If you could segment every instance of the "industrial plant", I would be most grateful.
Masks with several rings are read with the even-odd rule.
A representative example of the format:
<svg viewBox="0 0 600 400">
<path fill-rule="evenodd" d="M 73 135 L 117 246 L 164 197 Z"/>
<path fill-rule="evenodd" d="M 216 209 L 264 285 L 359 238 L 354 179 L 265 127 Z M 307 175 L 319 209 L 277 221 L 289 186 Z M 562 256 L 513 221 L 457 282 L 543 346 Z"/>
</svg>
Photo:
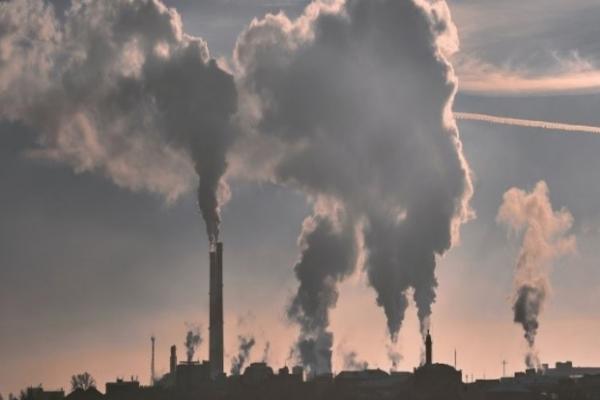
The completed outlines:
<svg viewBox="0 0 600 400">
<path fill-rule="evenodd" d="M 66 396 L 64 391 L 46 391 L 41 387 L 32 387 L 22 392 L 21 400 L 136 400 L 265 399 L 317 400 L 321 399 L 446 400 L 483 400 L 600 399 L 600 368 L 575 367 L 570 361 L 556 363 L 555 369 L 544 363 L 540 369 L 530 369 L 497 379 L 464 379 L 462 371 L 455 366 L 434 362 L 432 336 L 428 330 L 423 344 L 425 349 L 423 364 L 410 371 L 388 371 L 365 368 L 361 370 L 343 371 L 338 373 L 312 374 L 301 365 L 281 367 L 276 371 L 265 362 L 253 362 L 242 371 L 227 375 L 224 370 L 223 303 L 223 242 L 211 243 L 209 258 L 210 273 L 209 286 L 209 360 L 193 361 L 189 350 L 185 361 L 178 362 L 177 345 L 170 346 L 169 371 L 162 376 L 155 376 L 155 337 L 151 336 L 151 349 L 150 382 L 145 386 L 135 377 L 107 382 L 103 394 L 94 386 L 76 389 Z"/>
</svg>

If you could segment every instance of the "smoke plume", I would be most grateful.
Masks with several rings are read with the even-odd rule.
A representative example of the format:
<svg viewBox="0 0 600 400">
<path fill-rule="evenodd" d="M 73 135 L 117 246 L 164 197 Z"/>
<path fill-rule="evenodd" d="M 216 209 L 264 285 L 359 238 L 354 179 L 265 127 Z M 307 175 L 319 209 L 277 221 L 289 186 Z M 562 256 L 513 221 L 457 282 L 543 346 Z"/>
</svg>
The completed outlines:
<svg viewBox="0 0 600 400">
<path fill-rule="evenodd" d="M 337 283 L 352 272 L 356 251 L 354 233 L 347 223 L 339 220 L 333 222 L 328 216 L 316 215 L 305 219 L 303 226 L 303 231 L 300 240 L 302 251 L 301 257 L 294 269 L 300 285 L 294 298 L 288 309 L 288 317 L 300 324 L 301 332 L 297 345 L 300 358 L 310 375 L 316 375 L 331 372 L 331 363 L 333 336 L 327 329 L 329 325 L 329 311 L 336 305 L 338 297 Z"/>
<path fill-rule="evenodd" d="M 451 110 L 456 87 L 456 79 L 446 57 L 458 47 L 456 31 L 444 1 L 340 0 L 312 3 L 298 19 L 291 20 L 282 14 L 268 16 L 252 23 L 238 40 L 235 59 L 239 71 L 238 88 L 240 96 L 253 104 L 245 113 L 255 141 L 255 154 L 245 154 L 246 159 L 261 165 L 255 169 L 264 178 L 302 190 L 315 202 L 315 213 L 305 221 L 300 237 L 301 255 L 295 269 L 299 287 L 289 312 L 289 317 L 300 325 L 299 350 L 304 365 L 315 372 L 329 372 L 332 336 L 328 329 L 328 314 L 337 302 L 337 284 L 351 274 L 359 260 L 364 260 L 369 283 L 375 290 L 378 303 L 384 310 L 391 339 L 396 340 L 408 303 L 405 293 L 412 287 L 422 331 L 426 332 L 437 285 L 435 275 L 436 257 L 443 255 L 458 239 L 458 227 L 472 215 L 467 204 L 472 194 L 470 175 Z M 340 209 L 346 215 L 337 230 L 332 227 Z M 320 208 L 321 200 L 337 206 Z"/>
<path fill-rule="evenodd" d="M 399 365 L 403 358 L 402 355 L 391 346 L 387 345 L 387 356 L 391 363 L 391 371 L 397 371 Z"/>
<path fill-rule="evenodd" d="M 239 347 L 238 350 L 238 354 L 231 359 L 231 375 L 240 375 L 246 362 L 248 361 L 250 353 L 255 344 L 255 340 L 253 336 L 248 337 L 242 336 L 238 336 Z"/>
<path fill-rule="evenodd" d="M 572 215 L 564 208 L 555 212 L 550 201 L 548 187 L 544 181 L 539 181 L 532 192 L 526 192 L 517 188 L 511 188 L 503 195 L 503 202 L 499 210 L 497 218 L 498 222 L 506 225 L 517 233 L 522 234 L 522 244 L 516 261 L 514 281 L 514 298 L 513 302 L 514 322 L 520 324 L 523 328 L 528 350 L 525 359 L 526 365 L 530 368 L 540 368 L 535 342 L 539 326 L 539 317 L 551 287 L 548 275 L 548 267 L 556 258 L 569 253 L 575 251 L 576 241 L 574 236 L 569 234 L 573 221 Z"/>
<path fill-rule="evenodd" d="M 363 360 L 358 360 L 358 355 L 354 350 L 345 354 L 343 360 L 345 370 L 349 370 L 360 371 L 368 369 L 368 362 Z"/>
<path fill-rule="evenodd" d="M 186 339 L 184 345 L 186 349 L 187 361 L 192 363 L 194 356 L 197 349 L 201 344 L 203 340 L 200 331 L 200 327 L 190 326 L 188 331 L 186 335 Z"/>
<path fill-rule="evenodd" d="M 263 350 L 263 354 L 261 360 L 262 362 L 267 363 L 269 359 L 271 345 L 269 341 L 267 341 Z"/>
<path fill-rule="evenodd" d="M 192 186 L 195 172 L 199 180 L 198 201 L 211 241 L 218 237 L 219 205 L 226 200 L 228 190 L 222 178 L 226 168 L 226 153 L 236 134 L 230 119 L 237 109 L 237 94 L 233 77 L 222 69 L 210 58 L 207 45 L 202 39 L 184 34 L 179 14 L 156 0 L 122 0 L 93 2 L 74 0 L 63 18 L 56 19 L 51 2 L 33 0 L 0 2 L 0 117 L 18 121 L 33 128 L 38 134 L 38 146 L 29 155 L 69 164 L 78 172 L 98 172 L 122 187 L 159 193 L 172 202 Z"/>
</svg>

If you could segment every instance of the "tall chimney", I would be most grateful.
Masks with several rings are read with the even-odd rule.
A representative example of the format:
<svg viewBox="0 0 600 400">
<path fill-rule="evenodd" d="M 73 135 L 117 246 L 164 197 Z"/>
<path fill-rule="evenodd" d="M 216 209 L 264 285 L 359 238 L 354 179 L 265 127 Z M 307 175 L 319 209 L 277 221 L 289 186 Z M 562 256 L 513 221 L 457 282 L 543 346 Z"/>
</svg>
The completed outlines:
<svg viewBox="0 0 600 400">
<path fill-rule="evenodd" d="M 430 334 L 428 330 L 425 342 L 426 350 L 426 360 L 425 364 L 427 365 L 431 365 L 432 363 L 432 339 Z"/>
<path fill-rule="evenodd" d="M 151 365 L 150 380 L 150 384 L 153 385 L 155 384 L 155 337 L 151 335 Z"/>
<path fill-rule="evenodd" d="M 223 266 L 222 262 L 223 252 L 223 246 L 222 242 L 217 242 L 215 247 L 210 250 L 210 288 L 209 295 L 210 307 L 209 318 L 210 322 L 209 331 L 209 354 L 211 373 L 213 378 L 223 374 L 224 370 L 223 317 Z"/>
<path fill-rule="evenodd" d="M 170 371 L 171 375 L 174 375 L 176 371 L 177 364 L 176 347 L 175 345 L 172 345 L 170 349 Z"/>
</svg>

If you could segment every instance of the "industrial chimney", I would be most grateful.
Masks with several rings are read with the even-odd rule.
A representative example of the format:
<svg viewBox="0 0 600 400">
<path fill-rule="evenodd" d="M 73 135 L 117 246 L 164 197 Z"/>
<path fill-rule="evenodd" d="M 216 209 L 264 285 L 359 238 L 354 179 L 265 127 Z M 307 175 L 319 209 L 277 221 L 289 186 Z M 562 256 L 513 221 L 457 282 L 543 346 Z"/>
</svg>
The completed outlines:
<svg viewBox="0 0 600 400">
<path fill-rule="evenodd" d="M 210 254 L 210 278 L 209 300 L 210 304 L 209 317 L 210 322 L 209 327 L 209 357 L 211 372 L 211 376 L 214 378 L 223 374 L 224 370 L 223 317 L 223 266 L 222 262 L 223 258 L 223 246 L 222 242 L 217 242 L 215 247 L 211 247 Z"/>
<path fill-rule="evenodd" d="M 151 363 L 150 380 L 150 384 L 153 385 L 155 384 L 155 337 L 151 335 Z"/>
<path fill-rule="evenodd" d="M 174 375 L 176 371 L 177 363 L 176 346 L 174 345 L 172 345 L 170 349 L 170 374 L 173 375 Z"/>
<path fill-rule="evenodd" d="M 428 330 L 425 342 L 426 350 L 426 360 L 425 365 L 431 365 L 432 363 L 432 339 L 430 334 Z"/>
</svg>

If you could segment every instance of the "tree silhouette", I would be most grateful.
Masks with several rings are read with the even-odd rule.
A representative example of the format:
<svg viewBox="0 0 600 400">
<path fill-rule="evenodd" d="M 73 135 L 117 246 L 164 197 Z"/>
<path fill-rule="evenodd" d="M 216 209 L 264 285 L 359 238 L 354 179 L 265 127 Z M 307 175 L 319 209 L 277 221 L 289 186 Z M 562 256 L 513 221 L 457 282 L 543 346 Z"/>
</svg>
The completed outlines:
<svg viewBox="0 0 600 400">
<path fill-rule="evenodd" d="M 87 389 L 96 387 L 96 383 L 94 379 L 88 372 L 83 372 L 85 373 L 73 375 L 71 378 L 71 385 L 72 391 L 79 389 L 87 390 Z"/>
</svg>

